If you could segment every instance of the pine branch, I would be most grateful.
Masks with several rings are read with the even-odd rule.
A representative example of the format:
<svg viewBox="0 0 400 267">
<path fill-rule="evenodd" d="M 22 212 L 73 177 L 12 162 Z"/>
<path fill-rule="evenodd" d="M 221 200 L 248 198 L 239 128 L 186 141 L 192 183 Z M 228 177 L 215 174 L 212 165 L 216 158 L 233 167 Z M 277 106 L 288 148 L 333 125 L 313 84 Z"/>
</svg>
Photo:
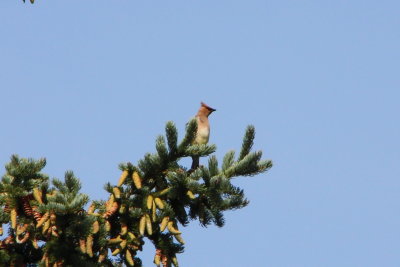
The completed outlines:
<svg viewBox="0 0 400 267">
<path fill-rule="evenodd" d="M 166 130 L 167 143 L 168 141 L 169 154 L 171 157 L 175 157 L 178 149 L 177 148 L 177 141 L 178 135 L 177 130 L 173 122 L 169 121 L 168 123 L 167 121 L 165 132 Z"/>
<path fill-rule="evenodd" d="M 156 149 L 158 153 L 158 155 L 162 163 L 166 163 L 168 161 L 168 157 L 169 155 L 168 150 L 166 146 L 165 139 L 163 136 L 158 136 L 156 142 Z"/>
<path fill-rule="evenodd" d="M 249 125 L 246 130 L 245 135 L 243 141 L 242 148 L 239 156 L 239 160 L 241 160 L 246 156 L 247 156 L 251 149 L 252 148 L 255 136 L 255 129 L 253 125 Z"/>
<path fill-rule="evenodd" d="M 234 162 L 235 151 L 230 151 L 227 153 L 226 154 L 223 159 L 222 170 L 223 171 L 227 170 L 230 166 L 231 167 Z"/>
<path fill-rule="evenodd" d="M 197 123 L 196 119 L 191 119 L 193 120 L 189 121 L 186 127 L 186 133 L 184 138 L 181 142 L 178 147 L 178 153 L 183 154 L 189 145 L 192 144 L 196 136 L 197 128 Z"/>
</svg>

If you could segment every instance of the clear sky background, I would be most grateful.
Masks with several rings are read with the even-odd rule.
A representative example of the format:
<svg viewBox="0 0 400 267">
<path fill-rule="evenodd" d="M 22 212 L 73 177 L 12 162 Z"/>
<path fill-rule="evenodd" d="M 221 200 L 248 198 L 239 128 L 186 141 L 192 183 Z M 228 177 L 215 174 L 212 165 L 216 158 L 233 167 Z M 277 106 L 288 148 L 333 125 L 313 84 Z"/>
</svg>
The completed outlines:
<svg viewBox="0 0 400 267">
<path fill-rule="evenodd" d="M 243 187 L 251 203 L 244 209 L 226 213 L 226 226 L 203 228 L 195 220 L 182 234 L 187 243 L 185 253 L 179 256 L 181 267 L 230 267 L 270 266 L 275 267 L 400 266 L 400 106 L 400 2 L 360 0 L 312 1 L 165 1 L 39 0 L 33 5 L 16 0 L 1 0 L 0 5 L 0 149 L 0 165 L 6 164 L 12 154 L 16 153 L 23 157 L 47 157 L 48 164 L 44 171 L 52 177 L 63 178 L 64 170 L 73 170 L 83 183 L 83 191 L 93 199 L 106 199 L 103 185 L 108 181 L 117 182 L 120 172 L 117 167 L 120 162 L 137 162 L 147 152 L 155 152 L 155 138 L 164 132 L 165 123 L 169 120 L 175 121 L 182 137 L 185 123 L 196 113 L 201 100 L 218 110 L 210 118 L 212 125 L 210 142 L 218 145 L 217 156 L 220 160 L 229 149 L 240 149 L 245 126 L 254 124 L 257 131 L 254 148 L 264 150 L 264 157 L 275 161 L 271 172 L 250 178 L 237 178 L 235 184 Z M 150 245 L 140 254 L 146 267 L 152 266 L 154 251 Z"/>
</svg>

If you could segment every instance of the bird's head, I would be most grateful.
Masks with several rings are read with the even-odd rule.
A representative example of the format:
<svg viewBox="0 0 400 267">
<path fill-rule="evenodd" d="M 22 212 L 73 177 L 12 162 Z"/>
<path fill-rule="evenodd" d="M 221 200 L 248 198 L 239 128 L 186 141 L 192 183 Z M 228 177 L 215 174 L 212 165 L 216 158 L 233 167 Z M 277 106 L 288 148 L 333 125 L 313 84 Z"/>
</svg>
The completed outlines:
<svg viewBox="0 0 400 267">
<path fill-rule="evenodd" d="M 208 117 L 212 112 L 216 111 L 216 109 L 212 108 L 203 102 L 201 102 L 201 106 L 199 112 L 200 112 L 204 114 Z"/>
</svg>

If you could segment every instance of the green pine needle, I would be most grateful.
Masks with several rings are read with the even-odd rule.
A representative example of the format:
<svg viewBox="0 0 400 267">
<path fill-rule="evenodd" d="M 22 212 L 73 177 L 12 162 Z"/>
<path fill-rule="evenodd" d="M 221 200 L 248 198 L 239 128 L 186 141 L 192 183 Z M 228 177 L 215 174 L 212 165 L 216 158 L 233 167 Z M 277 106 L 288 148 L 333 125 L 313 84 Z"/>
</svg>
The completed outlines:
<svg viewBox="0 0 400 267">
<path fill-rule="evenodd" d="M 227 153 L 226 154 L 223 159 L 222 170 L 223 171 L 227 170 L 230 166 L 234 163 L 235 151 L 232 150 Z"/>
<path fill-rule="evenodd" d="M 170 122 L 167 122 L 165 132 L 166 130 L 167 144 L 168 142 L 169 154 L 174 157 L 177 152 L 177 141 L 178 135 L 177 130 L 173 122 L 172 121 L 168 121 Z"/>
<path fill-rule="evenodd" d="M 250 151 L 253 145 L 253 143 L 255 136 L 255 128 L 253 125 L 249 125 L 246 130 L 243 140 L 242 148 L 239 156 L 239 160 L 242 160 Z"/>
<path fill-rule="evenodd" d="M 181 142 L 178 147 L 178 152 L 180 153 L 184 153 L 184 152 L 190 144 L 192 144 L 196 136 L 197 128 L 197 122 L 195 118 L 191 120 L 190 120 L 187 125 L 186 128 L 186 133 L 184 138 Z"/>
</svg>

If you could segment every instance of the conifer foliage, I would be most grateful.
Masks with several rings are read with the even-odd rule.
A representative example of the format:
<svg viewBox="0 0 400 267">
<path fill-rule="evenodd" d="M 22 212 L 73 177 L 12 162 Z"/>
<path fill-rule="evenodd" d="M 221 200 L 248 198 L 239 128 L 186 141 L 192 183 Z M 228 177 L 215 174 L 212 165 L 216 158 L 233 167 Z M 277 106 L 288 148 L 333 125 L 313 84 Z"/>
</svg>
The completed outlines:
<svg viewBox="0 0 400 267">
<path fill-rule="evenodd" d="M 41 172 L 46 163 L 45 159 L 36 160 L 20 158 L 14 154 L 6 167 L 6 172 L 0 183 L 0 226 L 7 225 L 8 233 L 0 229 L 0 266 L 25 266 L 29 263 L 37 263 L 42 266 L 118 266 L 122 264 L 129 266 L 143 266 L 138 254 L 146 240 L 154 245 L 154 265 L 163 267 L 178 266 L 177 254 L 183 252 L 185 243 L 181 230 L 192 220 L 198 220 L 204 226 L 214 224 L 220 227 L 224 225 L 223 211 L 245 207 L 248 203 L 243 190 L 231 184 L 232 178 L 239 176 L 251 176 L 264 172 L 273 166 L 271 160 L 261 160 L 262 151 L 251 152 L 255 133 L 253 125 L 247 127 L 240 153 L 236 159 L 234 150 L 226 153 L 220 166 L 215 156 L 211 155 L 216 149 L 215 145 L 193 145 L 197 129 L 197 122 L 193 120 L 187 124 L 185 136 L 178 143 L 178 132 L 173 122 L 166 123 L 166 135 L 156 138 L 156 153 L 148 153 L 135 165 L 128 163 L 120 164 L 121 176 L 116 184 L 107 183 L 104 189 L 110 193 L 107 201 L 90 201 L 87 195 L 80 193 L 81 184 L 72 172 L 66 172 L 63 181 L 54 178 L 50 183 L 48 176 Z M 208 157 L 208 164 L 193 170 L 188 169 L 179 163 L 180 159 L 193 156 Z"/>
</svg>

